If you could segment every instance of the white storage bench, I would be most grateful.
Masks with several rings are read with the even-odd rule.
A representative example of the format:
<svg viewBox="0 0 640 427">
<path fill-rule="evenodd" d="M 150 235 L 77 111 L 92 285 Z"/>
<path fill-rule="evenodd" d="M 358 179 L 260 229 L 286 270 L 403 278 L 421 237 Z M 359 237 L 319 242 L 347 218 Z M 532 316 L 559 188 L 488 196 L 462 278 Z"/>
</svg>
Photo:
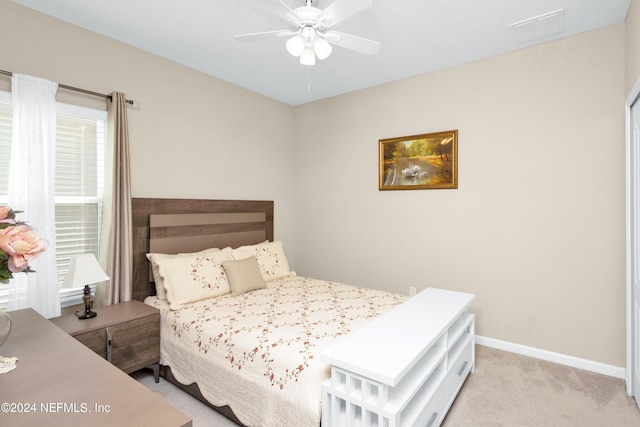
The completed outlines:
<svg viewBox="0 0 640 427">
<path fill-rule="evenodd" d="M 475 367 L 474 336 L 474 315 L 468 312 L 468 307 L 476 295 L 433 288 L 427 288 L 397 307 L 378 318 L 321 353 L 321 359 L 331 364 L 331 378 L 322 385 L 322 427 L 353 426 L 372 427 L 436 426 L 440 424 L 467 376 Z"/>
</svg>

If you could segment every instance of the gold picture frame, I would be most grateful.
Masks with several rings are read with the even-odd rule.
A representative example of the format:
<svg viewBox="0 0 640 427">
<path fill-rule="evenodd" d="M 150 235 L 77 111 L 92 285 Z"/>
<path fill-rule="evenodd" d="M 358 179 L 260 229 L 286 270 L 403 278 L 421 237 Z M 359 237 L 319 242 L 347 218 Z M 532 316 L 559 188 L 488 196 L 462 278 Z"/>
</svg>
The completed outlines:
<svg viewBox="0 0 640 427">
<path fill-rule="evenodd" d="M 458 130 L 446 131 L 379 140 L 379 190 L 451 189 L 458 189 L 458 172 L 457 168 L 458 154 Z"/>
</svg>

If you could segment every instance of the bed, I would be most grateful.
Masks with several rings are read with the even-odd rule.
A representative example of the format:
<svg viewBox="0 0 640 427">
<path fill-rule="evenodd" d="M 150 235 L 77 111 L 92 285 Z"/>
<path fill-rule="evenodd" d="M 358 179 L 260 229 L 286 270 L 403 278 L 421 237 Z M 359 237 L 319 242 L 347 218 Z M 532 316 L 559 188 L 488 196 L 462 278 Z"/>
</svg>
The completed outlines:
<svg viewBox="0 0 640 427">
<path fill-rule="evenodd" d="M 405 425 L 399 416 L 386 415 L 394 385 L 387 391 L 379 379 L 369 380 L 355 369 L 345 370 L 340 364 L 348 359 L 340 356 L 354 335 L 371 333 L 371 326 L 399 307 L 407 308 L 405 296 L 299 276 L 290 269 L 283 245 L 273 237 L 273 202 L 166 199 L 133 199 L 134 243 L 134 297 L 161 310 L 161 375 L 205 402 L 239 424 L 250 426 L 310 426 L 325 425 L 351 425 L 356 418 L 361 425 Z M 449 349 L 448 334 L 466 335 L 465 350 L 473 334 L 473 316 L 466 312 L 467 302 L 456 309 L 455 318 L 447 319 L 429 336 L 419 333 L 426 341 L 416 346 L 408 364 L 424 368 L 427 355 L 434 367 L 420 374 L 419 390 L 439 369 L 444 384 Z M 385 398 L 379 410 L 343 394 L 340 380 L 353 377 L 358 384 L 376 387 Z M 440 423 L 444 415 L 441 411 L 428 421 Z M 433 346 L 442 348 L 443 356 L 434 355 Z M 355 414 L 348 414 L 347 406 L 357 409 Z M 465 376 L 472 367 L 467 360 Z M 158 287 L 155 279 L 164 280 Z M 410 377 L 405 368 L 402 376 Z"/>
</svg>

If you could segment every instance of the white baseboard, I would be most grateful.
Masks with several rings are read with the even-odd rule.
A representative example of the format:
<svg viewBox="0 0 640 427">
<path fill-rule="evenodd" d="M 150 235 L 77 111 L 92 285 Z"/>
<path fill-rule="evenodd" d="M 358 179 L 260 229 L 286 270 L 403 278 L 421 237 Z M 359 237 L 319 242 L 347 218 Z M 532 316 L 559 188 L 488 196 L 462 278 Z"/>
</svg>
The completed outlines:
<svg viewBox="0 0 640 427">
<path fill-rule="evenodd" d="M 477 344 L 531 357 L 560 364 L 622 379 L 625 379 L 625 368 L 615 366 L 562 354 L 499 340 L 482 336 L 476 335 L 474 340 Z"/>
</svg>

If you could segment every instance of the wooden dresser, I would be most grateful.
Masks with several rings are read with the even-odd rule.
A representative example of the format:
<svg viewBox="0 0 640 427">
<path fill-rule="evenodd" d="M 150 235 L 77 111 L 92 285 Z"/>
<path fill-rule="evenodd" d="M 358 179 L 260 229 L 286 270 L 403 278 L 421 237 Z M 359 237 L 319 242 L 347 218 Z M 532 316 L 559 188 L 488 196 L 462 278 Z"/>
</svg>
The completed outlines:
<svg viewBox="0 0 640 427">
<path fill-rule="evenodd" d="M 189 417 L 111 364 L 64 331 L 31 309 L 9 312 L 13 322 L 11 334 L 0 350 L 2 357 L 18 357 L 17 368 L 10 372 L 0 375 L 0 424 L 10 426 L 33 426 L 37 425 L 56 426 L 86 425 L 99 426 L 127 425 L 136 426 L 191 426 L 193 421 Z"/>
</svg>

